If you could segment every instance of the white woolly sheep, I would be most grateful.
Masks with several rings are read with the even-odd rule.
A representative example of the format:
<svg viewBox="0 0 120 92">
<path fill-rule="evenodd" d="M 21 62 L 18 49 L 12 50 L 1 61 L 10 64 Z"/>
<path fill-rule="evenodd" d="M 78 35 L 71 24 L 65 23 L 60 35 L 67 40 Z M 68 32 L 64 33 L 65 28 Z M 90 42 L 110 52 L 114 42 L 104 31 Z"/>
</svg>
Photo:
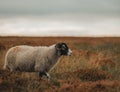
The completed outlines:
<svg viewBox="0 0 120 92">
<path fill-rule="evenodd" d="M 63 55 L 71 55 L 72 52 L 65 43 L 57 43 L 57 44 L 49 46 L 50 47 L 44 46 L 33 46 L 35 47 L 31 46 L 23 45 L 17 46 L 10 48 L 6 54 L 5 59 L 4 69 L 8 68 L 11 72 L 15 71 L 28 72 L 39 72 L 39 76 L 42 77 L 44 75 L 48 77 L 46 78 L 50 78 L 49 74 L 48 73 L 49 70 L 55 65 L 59 58 Z"/>
</svg>

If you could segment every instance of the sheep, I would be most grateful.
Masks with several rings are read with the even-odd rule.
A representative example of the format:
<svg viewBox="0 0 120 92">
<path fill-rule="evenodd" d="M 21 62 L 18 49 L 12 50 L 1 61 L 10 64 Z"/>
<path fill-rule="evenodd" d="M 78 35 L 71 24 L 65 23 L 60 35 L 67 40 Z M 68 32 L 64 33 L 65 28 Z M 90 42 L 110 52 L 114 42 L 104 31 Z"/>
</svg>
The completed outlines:
<svg viewBox="0 0 120 92">
<path fill-rule="evenodd" d="M 6 54 L 5 59 L 4 69 L 9 69 L 11 73 L 12 72 L 16 71 L 27 72 L 38 72 L 39 76 L 40 77 L 45 76 L 49 79 L 50 79 L 50 75 L 48 73 L 51 68 L 56 64 L 59 58 L 63 55 L 71 55 L 72 53 L 72 52 L 68 47 L 66 44 L 67 43 L 58 43 L 53 45 L 46 47 L 48 46 L 33 46 L 21 45 L 13 47 L 8 50 Z"/>
</svg>

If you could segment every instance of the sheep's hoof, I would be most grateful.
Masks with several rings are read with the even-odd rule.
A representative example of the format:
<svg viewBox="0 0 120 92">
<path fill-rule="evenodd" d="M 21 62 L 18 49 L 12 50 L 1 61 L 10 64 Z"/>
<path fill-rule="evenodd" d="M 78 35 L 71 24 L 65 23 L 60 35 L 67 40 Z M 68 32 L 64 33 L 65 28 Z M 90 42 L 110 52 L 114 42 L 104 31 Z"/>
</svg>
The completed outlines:
<svg viewBox="0 0 120 92">
<path fill-rule="evenodd" d="M 48 76 L 47 79 L 47 81 L 50 81 L 51 80 Z"/>
<path fill-rule="evenodd" d="M 48 78 L 43 77 L 38 79 L 40 80 L 38 81 L 47 82 L 45 83 L 50 83 L 51 80 Z"/>
<path fill-rule="evenodd" d="M 38 80 L 42 80 L 42 77 L 39 77 Z"/>
</svg>

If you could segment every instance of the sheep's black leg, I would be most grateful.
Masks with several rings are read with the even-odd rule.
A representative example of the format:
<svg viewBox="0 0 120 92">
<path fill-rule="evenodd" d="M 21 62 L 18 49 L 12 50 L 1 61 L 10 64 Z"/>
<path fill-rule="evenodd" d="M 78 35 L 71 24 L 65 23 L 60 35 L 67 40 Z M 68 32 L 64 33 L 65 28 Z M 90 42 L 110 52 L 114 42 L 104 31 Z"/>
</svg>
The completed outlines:
<svg viewBox="0 0 120 92">
<path fill-rule="evenodd" d="M 50 75 L 46 72 L 39 72 L 39 77 L 45 76 L 49 79 L 50 79 Z"/>
<path fill-rule="evenodd" d="M 47 79 L 49 80 L 50 79 L 50 75 L 46 72 Z"/>
<path fill-rule="evenodd" d="M 46 73 L 44 72 L 39 72 L 39 77 L 41 77 L 45 75 L 46 77 Z"/>
</svg>

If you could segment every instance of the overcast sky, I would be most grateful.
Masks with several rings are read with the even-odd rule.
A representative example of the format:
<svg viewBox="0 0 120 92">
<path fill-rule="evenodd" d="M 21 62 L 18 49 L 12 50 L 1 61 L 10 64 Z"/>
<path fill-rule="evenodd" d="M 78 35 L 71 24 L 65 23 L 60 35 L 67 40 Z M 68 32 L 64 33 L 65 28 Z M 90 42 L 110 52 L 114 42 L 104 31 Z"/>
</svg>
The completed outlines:
<svg viewBox="0 0 120 92">
<path fill-rule="evenodd" d="M 28 35 L 33 34 L 38 36 L 43 35 L 64 35 L 64 34 L 60 32 L 65 32 L 65 35 L 71 36 L 74 31 L 75 35 L 74 36 L 85 36 L 93 34 L 96 35 L 116 36 L 120 36 L 120 0 L 0 0 L 0 35 Z M 24 31 L 28 30 L 27 31 L 27 32 Z"/>
<path fill-rule="evenodd" d="M 0 14 L 53 14 L 60 13 L 58 14 L 63 13 L 96 13 L 105 14 L 103 13 L 108 14 L 120 14 L 120 0 L 0 0 Z"/>
</svg>

